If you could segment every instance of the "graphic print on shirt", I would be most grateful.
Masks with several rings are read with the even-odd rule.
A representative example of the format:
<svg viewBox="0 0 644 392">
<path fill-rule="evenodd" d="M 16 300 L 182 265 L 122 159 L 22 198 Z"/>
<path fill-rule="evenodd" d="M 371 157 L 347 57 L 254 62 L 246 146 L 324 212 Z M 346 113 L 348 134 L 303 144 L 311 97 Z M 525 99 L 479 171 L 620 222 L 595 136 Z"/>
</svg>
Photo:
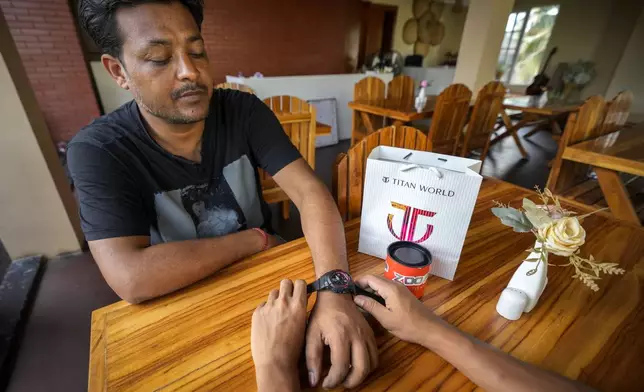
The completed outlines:
<svg viewBox="0 0 644 392">
<path fill-rule="evenodd" d="M 209 183 L 187 186 L 183 188 L 159 193 L 155 195 L 155 207 L 157 215 L 157 224 L 158 230 L 151 228 L 152 243 L 169 242 L 200 238 L 216 237 L 232 233 L 248 227 L 261 227 L 263 223 L 260 200 L 257 191 L 255 180 L 255 172 L 248 158 L 244 155 L 237 160 L 226 166 L 223 170 L 221 175 Z"/>
</svg>

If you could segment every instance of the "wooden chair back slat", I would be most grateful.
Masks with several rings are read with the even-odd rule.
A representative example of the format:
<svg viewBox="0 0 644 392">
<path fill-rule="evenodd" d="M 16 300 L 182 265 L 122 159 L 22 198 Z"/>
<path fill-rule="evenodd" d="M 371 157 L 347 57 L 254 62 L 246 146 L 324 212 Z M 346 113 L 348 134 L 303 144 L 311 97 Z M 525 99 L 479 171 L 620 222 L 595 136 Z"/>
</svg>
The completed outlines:
<svg viewBox="0 0 644 392">
<path fill-rule="evenodd" d="M 377 105 L 383 105 L 385 98 L 385 83 L 379 78 L 370 76 L 362 79 L 355 84 L 353 100 L 357 102 L 369 103 Z M 359 113 L 354 110 L 352 112 L 352 145 L 367 135 L 367 130 L 362 121 L 360 113 Z M 376 115 L 368 114 L 368 117 L 374 127 L 378 127 L 384 125 L 384 118 Z"/>
<path fill-rule="evenodd" d="M 434 113 L 432 119 L 428 137 L 428 141 L 427 150 L 440 153 L 455 154 L 458 142 L 468 115 L 472 94 L 468 87 L 462 84 L 453 84 L 443 90 L 437 99 Z"/>
<path fill-rule="evenodd" d="M 385 98 L 385 83 L 379 78 L 370 76 L 362 79 L 355 84 L 354 89 L 354 101 L 382 103 Z"/>
<path fill-rule="evenodd" d="M 601 134 L 611 133 L 623 128 L 628 118 L 633 99 L 633 95 L 631 91 L 625 90 L 616 95 L 606 106 L 606 114 L 602 125 Z"/>
<path fill-rule="evenodd" d="M 389 82 L 387 86 L 387 101 L 398 102 L 402 105 L 409 105 L 413 104 L 415 97 L 415 84 L 414 79 L 406 75 L 398 75 Z"/>
<path fill-rule="evenodd" d="M 560 140 L 559 147 L 548 179 L 547 186 L 551 191 L 557 194 L 561 194 L 584 181 L 587 180 L 588 166 L 570 161 L 566 161 L 562 159 L 563 153 L 566 147 L 601 135 L 603 117 L 605 113 L 605 100 L 600 96 L 592 96 L 586 100 L 580 108 L 578 112 L 571 113 L 568 118 L 563 134 Z"/>
<path fill-rule="evenodd" d="M 256 95 L 255 91 L 251 88 L 245 85 L 236 83 L 221 83 L 215 86 L 216 89 L 230 89 L 237 90 L 249 93 L 255 95 Z"/>
<path fill-rule="evenodd" d="M 373 149 L 381 145 L 422 150 L 427 144 L 427 136 L 419 130 L 411 127 L 403 126 L 396 127 L 390 126 L 379 130 L 369 135 L 351 147 L 347 153 L 340 154 L 336 160 L 333 173 L 333 193 L 343 220 L 348 220 L 360 217 L 362 204 L 364 180 L 366 169 L 367 158 Z"/>
<path fill-rule="evenodd" d="M 263 101 L 276 115 L 278 119 L 283 118 L 280 122 L 286 134 L 292 143 L 298 150 L 302 156 L 313 169 L 315 168 L 315 148 L 316 126 L 316 111 L 314 106 L 299 98 L 290 96 L 274 96 L 263 99 Z M 270 175 L 260 169 L 260 180 L 265 197 L 269 191 L 274 195 L 279 195 L 271 197 L 271 202 L 288 202 L 288 198 L 284 192 L 275 192 L 280 189 Z M 288 203 L 283 203 L 282 208 L 282 212 L 285 219 L 288 219 Z"/>
<path fill-rule="evenodd" d="M 484 148 L 481 157 L 482 162 L 486 158 L 490 137 L 493 132 L 498 117 L 502 109 L 503 101 L 505 94 L 505 87 L 501 82 L 494 81 L 485 85 L 478 93 L 474 107 L 471 114 L 460 153 L 460 156 L 465 157 L 469 151 L 479 148 Z"/>
<path fill-rule="evenodd" d="M 316 116 L 315 107 L 307 102 L 299 98 L 290 96 L 272 96 L 264 99 L 264 103 L 270 107 L 279 117 L 283 115 L 298 115 L 297 119 L 282 123 L 285 132 L 289 137 L 291 141 L 311 167 L 315 168 L 315 148 Z"/>
</svg>

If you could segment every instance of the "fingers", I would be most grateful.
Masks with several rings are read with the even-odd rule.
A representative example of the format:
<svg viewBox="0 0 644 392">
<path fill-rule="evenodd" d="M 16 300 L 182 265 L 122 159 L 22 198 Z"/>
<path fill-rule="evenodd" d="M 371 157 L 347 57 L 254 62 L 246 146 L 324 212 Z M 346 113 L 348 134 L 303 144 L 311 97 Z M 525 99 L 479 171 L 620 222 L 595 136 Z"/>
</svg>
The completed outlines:
<svg viewBox="0 0 644 392">
<path fill-rule="evenodd" d="M 307 303 L 307 283 L 303 280 L 300 279 L 295 281 L 294 285 L 293 294 L 293 299 L 298 302 L 299 305 L 306 307 Z"/>
<path fill-rule="evenodd" d="M 317 328 L 313 328 L 308 331 L 306 338 L 305 354 L 310 386 L 313 387 L 317 385 L 321 374 L 324 345 L 320 332 Z"/>
<path fill-rule="evenodd" d="M 395 283 L 387 279 L 383 278 L 379 276 L 371 275 L 365 275 L 355 280 L 356 284 L 363 288 L 370 288 L 377 292 L 377 294 L 386 300 L 389 296 L 393 295 L 394 291 L 396 288 Z"/>
<path fill-rule="evenodd" d="M 287 279 L 283 279 L 280 284 L 279 297 L 279 298 L 288 299 L 292 297 L 293 293 L 293 283 L 291 280 Z"/>
<path fill-rule="evenodd" d="M 331 367 L 326 377 L 323 382 L 323 387 L 327 389 L 333 388 L 339 385 L 346 377 L 349 372 L 351 363 L 350 352 L 350 347 L 348 339 L 344 339 L 340 337 L 335 337 L 329 343 L 331 354 Z"/>
<path fill-rule="evenodd" d="M 378 366 L 379 362 L 379 354 L 377 345 L 374 337 L 370 338 L 372 339 L 367 339 L 367 347 L 369 352 L 370 360 L 370 371 L 371 371 L 375 370 Z"/>
<path fill-rule="evenodd" d="M 369 350 L 363 342 L 359 342 L 353 341 L 351 347 L 351 364 L 352 366 L 348 375 L 344 381 L 343 386 L 346 388 L 353 388 L 357 386 L 366 378 L 372 368 Z"/>
<path fill-rule="evenodd" d="M 386 321 L 386 318 L 390 315 L 390 311 L 372 298 L 360 295 L 354 297 L 354 302 L 364 310 L 371 314 L 382 324 Z"/>
<path fill-rule="evenodd" d="M 278 299 L 280 291 L 276 289 L 270 291 L 267 302 L 272 302 Z"/>
</svg>

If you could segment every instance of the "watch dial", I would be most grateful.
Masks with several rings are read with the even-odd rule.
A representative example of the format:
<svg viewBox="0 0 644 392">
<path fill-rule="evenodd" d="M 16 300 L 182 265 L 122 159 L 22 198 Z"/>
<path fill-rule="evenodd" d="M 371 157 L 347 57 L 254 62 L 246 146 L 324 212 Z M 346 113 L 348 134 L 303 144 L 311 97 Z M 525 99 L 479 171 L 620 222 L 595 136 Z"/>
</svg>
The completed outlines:
<svg viewBox="0 0 644 392">
<path fill-rule="evenodd" d="M 350 277 L 349 276 L 346 272 L 340 271 L 335 271 L 330 277 L 330 281 L 334 287 L 348 287 L 350 281 Z"/>
</svg>

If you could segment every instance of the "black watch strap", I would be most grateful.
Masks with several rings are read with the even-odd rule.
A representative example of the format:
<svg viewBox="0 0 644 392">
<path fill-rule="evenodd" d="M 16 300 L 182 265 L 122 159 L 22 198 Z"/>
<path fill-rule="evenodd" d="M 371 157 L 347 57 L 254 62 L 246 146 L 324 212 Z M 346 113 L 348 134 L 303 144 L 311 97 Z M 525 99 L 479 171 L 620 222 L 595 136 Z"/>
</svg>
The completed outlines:
<svg viewBox="0 0 644 392">
<path fill-rule="evenodd" d="M 307 285 L 307 294 L 311 294 L 314 292 L 318 291 L 320 288 L 320 283 L 319 279 Z"/>
</svg>

